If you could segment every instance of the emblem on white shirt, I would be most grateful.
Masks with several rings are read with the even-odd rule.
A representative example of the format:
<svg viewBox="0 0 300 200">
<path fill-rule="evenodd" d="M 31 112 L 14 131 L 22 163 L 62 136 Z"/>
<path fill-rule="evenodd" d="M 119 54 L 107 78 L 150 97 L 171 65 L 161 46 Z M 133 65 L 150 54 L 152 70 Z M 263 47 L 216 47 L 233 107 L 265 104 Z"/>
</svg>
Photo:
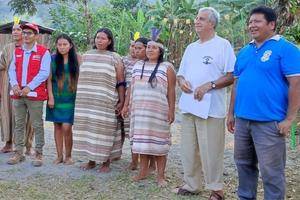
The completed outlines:
<svg viewBox="0 0 300 200">
<path fill-rule="evenodd" d="M 270 50 L 266 50 L 261 58 L 261 61 L 264 62 L 268 61 L 272 53 L 272 51 Z"/>
<path fill-rule="evenodd" d="M 207 65 L 212 63 L 213 58 L 209 56 L 204 56 L 203 59 L 203 63 Z"/>
</svg>

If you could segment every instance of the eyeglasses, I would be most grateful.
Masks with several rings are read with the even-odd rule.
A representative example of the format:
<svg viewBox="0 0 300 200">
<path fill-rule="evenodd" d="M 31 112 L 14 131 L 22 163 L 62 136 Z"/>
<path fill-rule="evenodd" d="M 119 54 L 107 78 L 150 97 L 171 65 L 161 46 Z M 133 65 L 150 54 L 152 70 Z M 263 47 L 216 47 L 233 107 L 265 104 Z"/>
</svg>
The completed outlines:
<svg viewBox="0 0 300 200">
<path fill-rule="evenodd" d="M 22 35 L 32 36 L 34 33 L 32 32 L 28 32 L 24 31 L 23 30 Z"/>
</svg>

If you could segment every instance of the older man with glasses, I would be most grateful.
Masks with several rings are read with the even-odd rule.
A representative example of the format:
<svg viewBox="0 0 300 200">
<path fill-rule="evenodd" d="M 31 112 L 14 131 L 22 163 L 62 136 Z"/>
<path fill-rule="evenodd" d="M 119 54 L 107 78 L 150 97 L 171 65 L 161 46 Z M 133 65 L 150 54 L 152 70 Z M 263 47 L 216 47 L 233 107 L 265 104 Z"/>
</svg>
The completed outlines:
<svg viewBox="0 0 300 200">
<path fill-rule="evenodd" d="M 225 117 L 226 113 L 225 103 L 226 87 L 232 84 L 235 59 L 233 48 L 227 40 L 218 36 L 215 31 L 217 25 L 219 20 L 219 13 L 214 9 L 210 7 L 200 9 L 195 20 L 195 27 L 199 40 L 192 43 L 187 47 L 183 56 L 177 76 L 179 86 L 183 92 L 179 102 L 179 107 L 182 112 L 182 131 L 181 146 L 182 160 L 184 172 L 184 180 L 185 184 L 181 187 L 177 188 L 176 193 L 180 195 L 190 195 L 199 193 L 202 186 L 202 170 L 204 176 L 205 188 L 211 191 L 210 200 L 220 200 L 224 199 L 223 186 L 223 159 L 224 151 Z"/>
</svg>

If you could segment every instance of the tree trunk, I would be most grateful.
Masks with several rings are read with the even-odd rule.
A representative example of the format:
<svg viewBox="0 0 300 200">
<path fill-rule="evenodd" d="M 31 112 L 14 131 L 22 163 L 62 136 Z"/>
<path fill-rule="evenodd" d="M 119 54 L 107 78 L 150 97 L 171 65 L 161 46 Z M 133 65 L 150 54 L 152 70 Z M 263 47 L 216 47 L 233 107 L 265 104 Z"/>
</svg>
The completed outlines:
<svg viewBox="0 0 300 200">
<path fill-rule="evenodd" d="M 86 34 L 87 34 L 86 38 L 89 45 L 92 46 L 93 42 L 92 37 L 91 33 L 92 34 L 90 30 L 92 29 L 92 18 L 90 13 L 89 10 L 88 6 L 89 0 L 83 0 L 82 3 L 83 1 L 84 13 L 84 19 L 86 20 L 87 30 Z"/>
<path fill-rule="evenodd" d="M 291 0 L 278 0 L 275 9 L 278 16 L 277 25 L 277 31 L 279 34 L 283 34 L 287 26 L 289 26 L 293 24 L 295 18 L 295 14 L 291 13 Z M 293 1 L 297 1 L 299 0 L 295 0 Z"/>
</svg>

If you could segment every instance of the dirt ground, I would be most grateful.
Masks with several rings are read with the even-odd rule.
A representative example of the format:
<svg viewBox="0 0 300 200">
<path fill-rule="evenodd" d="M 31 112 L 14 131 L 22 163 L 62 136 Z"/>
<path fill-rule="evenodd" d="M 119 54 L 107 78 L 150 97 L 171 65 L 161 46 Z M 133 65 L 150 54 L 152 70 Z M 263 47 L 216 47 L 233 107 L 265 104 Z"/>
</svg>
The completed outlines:
<svg viewBox="0 0 300 200">
<path fill-rule="evenodd" d="M 27 157 L 25 162 L 14 166 L 7 165 L 6 162 L 11 154 L 0 154 L 0 200 L 16 200 L 51 199 L 55 200 L 66 199 L 151 199 L 207 199 L 210 193 L 204 190 L 200 195 L 192 197 L 179 197 L 172 193 L 173 188 L 182 184 L 182 167 L 180 157 L 180 115 L 177 114 L 175 123 L 172 126 L 172 145 L 168 160 L 166 171 L 169 185 L 165 188 L 158 188 L 155 181 L 155 174 L 152 174 L 148 179 L 138 183 L 131 181 L 131 177 L 138 172 L 125 171 L 130 161 L 130 148 L 127 139 L 123 151 L 122 159 L 112 163 L 111 172 L 107 174 L 100 174 L 95 169 L 88 171 L 81 171 L 78 166 L 86 160 L 78 158 L 74 158 L 75 164 L 71 166 L 57 165 L 52 164 L 56 154 L 55 149 L 53 135 L 53 128 L 51 123 L 46 122 L 45 127 L 46 143 L 44 153 L 44 166 L 35 169 L 31 164 L 31 158 Z M 286 172 L 287 178 L 287 200 L 300 200 L 300 150 L 298 145 L 298 150 L 288 151 Z M 233 159 L 233 136 L 230 134 L 226 134 L 226 147 L 224 159 L 225 168 L 224 175 L 226 198 L 227 200 L 236 199 L 237 174 Z M 258 191 L 258 199 L 262 199 L 263 189 L 260 181 Z M 0 146 L 4 145 L 0 141 Z"/>
</svg>

